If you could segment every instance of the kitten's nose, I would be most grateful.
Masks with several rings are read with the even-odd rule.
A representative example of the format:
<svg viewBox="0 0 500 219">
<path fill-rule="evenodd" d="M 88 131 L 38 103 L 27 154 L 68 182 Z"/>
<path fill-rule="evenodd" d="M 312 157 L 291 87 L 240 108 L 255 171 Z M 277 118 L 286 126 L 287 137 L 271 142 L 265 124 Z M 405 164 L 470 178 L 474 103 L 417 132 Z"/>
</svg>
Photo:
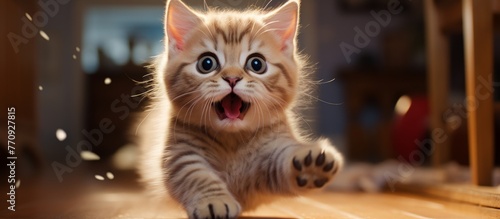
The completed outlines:
<svg viewBox="0 0 500 219">
<path fill-rule="evenodd" d="M 232 89 L 233 87 L 234 89 L 234 87 L 238 81 L 239 81 L 243 78 L 239 77 L 224 77 L 223 79 L 228 82 Z"/>
</svg>

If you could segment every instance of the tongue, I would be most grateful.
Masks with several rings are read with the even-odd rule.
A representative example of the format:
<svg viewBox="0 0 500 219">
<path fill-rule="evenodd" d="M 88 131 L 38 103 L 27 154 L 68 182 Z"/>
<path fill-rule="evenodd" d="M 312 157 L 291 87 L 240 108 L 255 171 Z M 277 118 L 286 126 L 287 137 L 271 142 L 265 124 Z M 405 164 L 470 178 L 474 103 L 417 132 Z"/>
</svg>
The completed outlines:
<svg viewBox="0 0 500 219">
<path fill-rule="evenodd" d="M 242 100 L 236 95 L 232 93 L 228 95 L 222 99 L 222 107 L 224 108 L 224 112 L 227 117 L 231 119 L 235 119 L 239 117 L 240 113 L 240 109 L 242 105 Z"/>
</svg>

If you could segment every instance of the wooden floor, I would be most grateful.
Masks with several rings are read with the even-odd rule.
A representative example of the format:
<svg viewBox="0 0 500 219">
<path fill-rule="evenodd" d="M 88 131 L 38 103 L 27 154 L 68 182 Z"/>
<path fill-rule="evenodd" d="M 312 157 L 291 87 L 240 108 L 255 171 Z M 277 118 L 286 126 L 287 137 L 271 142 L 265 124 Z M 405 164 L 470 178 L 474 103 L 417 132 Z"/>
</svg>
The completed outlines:
<svg viewBox="0 0 500 219">
<path fill-rule="evenodd" d="M 464 218 L 500 218 L 500 209 L 482 207 L 402 193 L 380 193 L 376 194 L 360 193 L 349 193 L 327 192 L 323 191 L 309 194 L 303 197 L 283 199 L 269 205 L 263 206 L 254 212 L 247 212 L 243 214 L 243 218 L 340 218 L 352 219 L 365 218 L 381 219 L 396 218 L 406 219 L 449 218 L 455 219 Z M 5 210 L 0 210 L 0 218 L 186 218 L 186 213 L 172 201 L 156 202 L 144 196 L 138 189 L 116 188 L 111 182 L 96 182 L 109 185 L 104 186 L 92 182 L 90 187 L 67 186 L 45 189 L 41 186 L 31 188 L 20 186 L 15 213 Z"/>
</svg>

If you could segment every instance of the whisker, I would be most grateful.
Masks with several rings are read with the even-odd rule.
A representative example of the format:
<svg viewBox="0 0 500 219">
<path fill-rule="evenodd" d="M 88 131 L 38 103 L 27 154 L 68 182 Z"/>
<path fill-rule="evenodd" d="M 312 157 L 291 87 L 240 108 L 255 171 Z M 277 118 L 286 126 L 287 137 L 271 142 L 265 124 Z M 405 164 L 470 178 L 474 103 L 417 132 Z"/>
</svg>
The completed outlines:
<svg viewBox="0 0 500 219">
<path fill-rule="evenodd" d="M 317 85 L 321 85 L 331 83 L 335 81 L 336 79 L 337 78 L 332 78 L 334 79 L 331 79 L 327 81 L 323 81 L 323 79 L 319 79 L 321 80 L 310 82 Z"/>
<path fill-rule="evenodd" d="M 267 8 L 269 5 L 273 0 L 269 0 L 269 2 L 262 8 Z"/>
<path fill-rule="evenodd" d="M 147 115 L 143 117 L 141 121 L 137 126 L 135 131 L 135 135 L 139 134 L 138 133 L 138 129 L 139 131 L 140 127 L 147 118 L 149 117 L 153 110 L 155 110 L 157 107 L 157 105 L 155 105 L 154 108 L 151 109 L 149 113 L 147 113 Z"/>
<path fill-rule="evenodd" d="M 204 9 L 207 10 L 209 9 L 207 8 L 209 8 L 206 0 L 203 0 L 204 5 Z"/>
<path fill-rule="evenodd" d="M 182 106 L 178 111 L 176 116 L 175 117 L 174 128 L 173 126 L 174 130 L 174 134 L 175 132 L 176 127 L 177 129 L 177 125 L 179 118 L 180 115 L 179 115 L 182 111 L 183 108 L 187 105 L 196 100 L 197 99 L 193 99 L 189 101 Z M 185 121 L 185 116 L 184 119 Z"/>
<path fill-rule="evenodd" d="M 194 90 L 194 91 L 188 92 L 177 96 L 171 100 L 169 101 L 171 102 L 175 101 L 175 100 L 184 96 L 192 94 L 198 91 Z"/>
<path fill-rule="evenodd" d="M 212 34 L 211 28 L 209 28 L 206 22 L 202 22 L 208 32 L 209 33 L 212 40 L 213 41 L 217 40 L 213 33 Z"/>
<path fill-rule="evenodd" d="M 305 95 L 320 102 L 330 105 L 336 106 L 340 106 L 344 104 L 345 103 L 332 103 L 321 99 L 307 93 L 304 93 L 304 95 Z"/>
<path fill-rule="evenodd" d="M 199 102 L 203 99 L 204 96 L 201 96 L 197 98 L 196 97 L 195 101 L 193 101 L 187 111 L 188 111 L 189 117 L 189 119 L 191 119 L 193 111 L 194 111 L 195 107 L 198 103 Z M 184 120 L 186 120 L 186 118 L 187 114 L 185 115 L 184 116 Z"/>
<path fill-rule="evenodd" d="M 279 22 L 277 21 L 273 21 L 269 22 L 261 26 L 257 31 L 255 35 L 257 36 L 253 38 L 256 38 L 261 35 L 260 32 L 261 31 L 269 25 L 275 23 Z"/>
<path fill-rule="evenodd" d="M 263 120 L 263 115 L 264 117 L 259 101 L 257 101 L 255 97 L 251 97 L 252 103 L 254 103 L 256 108 L 257 108 L 258 112 L 257 117 L 258 115 L 258 122 L 257 129 L 252 138 L 253 141 L 262 129 L 261 124 L 261 120 Z"/>
</svg>

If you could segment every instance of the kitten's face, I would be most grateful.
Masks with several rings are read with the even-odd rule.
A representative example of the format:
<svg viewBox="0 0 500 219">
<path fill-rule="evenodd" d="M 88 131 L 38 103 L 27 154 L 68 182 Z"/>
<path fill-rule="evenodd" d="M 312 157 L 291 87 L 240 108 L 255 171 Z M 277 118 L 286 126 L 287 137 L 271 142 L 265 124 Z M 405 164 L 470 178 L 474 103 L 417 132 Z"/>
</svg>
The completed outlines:
<svg viewBox="0 0 500 219">
<path fill-rule="evenodd" d="M 297 23 L 298 3 L 291 2 L 268 14 L 257 12 L 215 12 L 203 15 L 193 12 L 178 0 L 171 0 L 168 7 L 166 27 L 168 38 L 168 60 L 164 77 L 168 93 L 178 120 L 215 129 L 228 131 L 253 130 L 283 119 L 289 106 L 294 100 L 297 91 L 298 69 L 294 56 L 295 46 L 294 40 Z"/>
</svg>

